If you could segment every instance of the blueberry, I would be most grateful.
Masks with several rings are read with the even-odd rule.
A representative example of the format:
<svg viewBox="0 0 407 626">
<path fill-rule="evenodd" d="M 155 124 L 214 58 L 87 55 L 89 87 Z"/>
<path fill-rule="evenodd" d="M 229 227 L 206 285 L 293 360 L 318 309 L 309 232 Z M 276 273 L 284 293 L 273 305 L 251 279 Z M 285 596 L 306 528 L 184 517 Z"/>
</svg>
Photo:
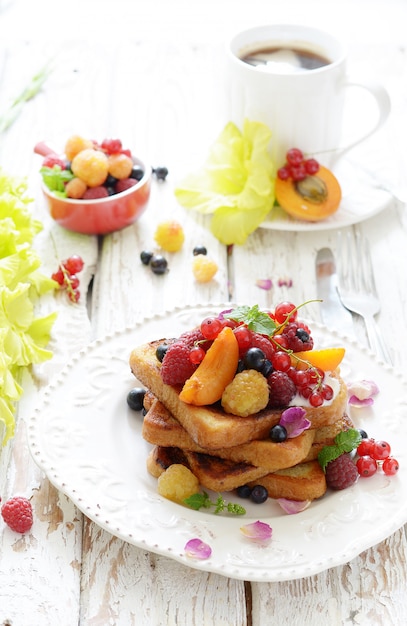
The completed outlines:
<svg viewBox="0 0 407 626">
<path fill-rule="evenodd" d="M 246 499 L 250 497 L 252 490 L 252 488 L 248 485 L 242 485 L 236 489 L 236 492 L 239 497 L 244 498 Z"/>
<path fill-rule="evenodd" d="M 251 501 L 257 504 L 260 504 L 266 501 L 268 497 L 268 493 L 266 488 L 261 485 L 256 485 L 252 490 L 250 496 Z"/>
<path fill-rule="evenodd" d="M 143 409 L 143 405 L 145 394 L 145 389 L 140 387 L 136 387 L 129 392 L 127 396 L 127 403 L 130 408 L 135 411 L 140 411 Z"/>
<path fill-rule="evenodd" d="M 280 443 L 286 440 L 287 438 L 287 431 L 285 427 L 279 424 L 277 424 L 271 428 L 269 433 L 269 437 L 272 441 L 276 443 Z"/>
<path fill-rule="evenodd" d="M 144 175 L 144 171 L 142 167 L 138 165 L 134 165 L 130 174 L 130 178 L 140 181 L 143 177 Z"/>
<path fill-rule="evenodd" d="M 106 179 L 104 185 L 108 187 L 114 187 L 117 182 L 118 179 L 113 176 L 109 174 Z"/>
<path fill-rule="evenodd" d="M 153 172 L 158 180 L 160 180 L 164 181 L 166 178 L 168 174 L 168 170 L 167 168 L 163 166 L 158 166 L 160 167 L 153 168 Z"/>
<path fill-rule="evenodd" d="M 153 256 L 153 253 L 145 250 L 140 253 L 140 257 L 141 261 L 144 265 L 149 265 L 151 260 Z"/>
<path fill-rule="evenodd" d="M 263 351 L 257 347 L 253 347 L 248 349 L 244 357 L 244 364 L 247 369 L 253 369 L 261 372 L 265 364 L 266 359 Z"/>
<path fill-rule="evenodd" d="M 169 347 L 168 344 L 163 343 L 159 345 L 156 350 L 156 357 L 159 362 L 163 362 L 162 361 Z"/>
<path fill-rule="evenodd" d="M 201 254 L 203 255 L 207 255 L 207 249 L 205 246 L 201 245 L 194 247 L 193 251 L 193 255 L 196 256 Z"/>
<path fill-rule="evenodd" d="M 153 272 L 153 273 L 161 275 L 167 272 L 168 264 L 167 260 L 161 255 L 153 255 L 150 261 L 150 266 Z"/>
<path fill-rule="evenodd" d="M 358 429 L 358 431 L 362 439 L 367 439 L 368 437 L 368 435 L 366 431 L 362 429 Z"/>
<path fill-rule="evenodd" d="M 306 330 L 302 328 L 298 328 L 295 334 L 303 343 L 307 343 L 309 341 L 310 337 L 307 331 Z"/>
<path fill-rule="evenodd" d="M 267 359 L 265 359 L 264 365 L 262 369 L 261 368 L 261 372 L 266 378 L 272 373 L 273 369 L 273 366 L 271 362 Z"/>
</svg>

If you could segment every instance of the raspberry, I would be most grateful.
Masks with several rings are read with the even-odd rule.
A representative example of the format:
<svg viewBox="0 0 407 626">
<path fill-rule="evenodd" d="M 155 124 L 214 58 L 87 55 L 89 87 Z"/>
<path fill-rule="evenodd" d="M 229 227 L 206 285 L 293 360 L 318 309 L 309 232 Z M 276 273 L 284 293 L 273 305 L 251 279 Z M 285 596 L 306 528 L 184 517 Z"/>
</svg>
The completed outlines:
<svg viewBox="0 0 407 626">
<path fill-rule="evenodd" d="M 195 475 L 186 467 L 181 464 L 172 464 L 159 476 L 157 485 L 158 493 L 164 497 L 180 504 L 181 504 L 188 498 L 199 491 L 199 482 Z"/>
<path fill-rule="evenodd" d="M 65 161 L 56 155 L 51 154 L 45 157 L 42 163 L 43 168 L 44 167 L 52 168 L 55 166 L 53 165 L 58 165 L 61 169 L 62 170 L 66 169 L 66 165 Z"/>
<path fill-rule="evenodd" d="M 133 162 L 131 158 L 124 154 L 121 153 L 117 154 L 110 154 L 108 158 L 108 171 L 110 175 L 117 179 L 125 179 L 130 177 L 133 167 Z"/>
<path fill-rule="evenodd" d="M 271 361 L 272 357 L 275 352 L 275 347 L 267 337 L 258 333 L 253 333 L 251 337 L 251 347 L 256 347 L 262 350 L 266 358 Z"/>
<path fill-rule="evenodd" d="M 224 390 L 221 401 L 223 407 L 227 413 L 243 417 L 257 413 L 267 406 L 269 397 L 269 391 L 266 378 L 258 371 L 250 369 L 251 370 L 245 370 L 235 375 L 234 379 Z"/>
<path fill-rule="evenodd" d="M 199 341 L 199 345 L 205 349 L 205 352 L 208 349 L 212 342 L 206 339 L 205 338 L 200 329 L 201 328 L 197 328 L 190 331 L 187 331 L 179 336 L 178 341 L 181 341 L 187 345 L 189 349 L 193 347 Z"/>
<path fill-rule="evenodd" d="M 192 364 L 189 357 L 190 351 L 190 347 L 185 343 L 181 341 L 177 341 L 168 348 L 162 361 L 161 369 L 160 371 L 163 382 L 169 385 L 183 385 L 187 379 L 191 376 L 196 369 L 196 365 Z"/>
<path fill-rule="evenodd" d="M 273 372 L 268 376 L 267 381 L 269 386 L 270 392 L 268 406 L 271 408 L 282 408 L 287 407 L 296 393 L 296 388 L 295 384 L 291 379 L 286 372 L 277 370 Z"/>
<path fill-rule="evenodd" d="M 109 154 L 119 153 L 122 149 L 122 143 L 120 139 L 104 139 L 101 144 L 101 148 L 106 152 Z"/>
<path fill-rule="evenodd" d="M 218 267 L 216 263 L 205 255 L 201 254 L 197 254 L 193 259 L 192 264 L 192 268 L 193 274 L 197 282 L 203 283 L 208 282 L 213 278 L 218 270 Z"/>
<path fill-rule="evenodd" d="M 182 226 L 176 221 L 173 220 L 160 223 L 157 227 L 155 233 L 154 238 L 157 244 L 166 251 L 171 252 L 176 252 L 180 250 L 184 242 L 184 232 Z"/>
<path fill-rule="evenodd" d="M 73 159 L 71 164 L 71 168 L 74 175 L 82 179 L 86 183 L 88 187 L 98 187 L 104 183 L 108 174 L 108 157 L 101 151 L 89 148 L 78 153 Z"/>
<path fill-rule="evenodd" d="M 314 343 L 309 328 L 302 322 L 295 321 L 286 325 L 282 331 L 282 334 L 286 339 L 288 343 L 288 349 L 292 350 L 295 352 L 310 350 L 313 348 Z"/>
<path fill-rule="evenodd" d="M 70 161 L 80 152 L 84 150 L 89 148 L 93 148 L 93 142 L 78 135 L 72 135 L 67 141 L 65 145 L 65 153 L 68 160 Z"/>
<path fill-rule="evenodd" d="M 96 187 L 88 188 L 83 195 L 83 199 L 89 200 L 94 199 L 106 198 L 109 195 L 107 190 L 106 187 L 102 186 L 98 186 Z"/>
<path fill-rule="evenodd" d="M 138 183 L 137 179 L 131 178 L 126 178 L 124 179 L 118 180 L 118 181 L 115 185 L 115 192 L 118 193 L 122 192 L 130 188 Z"/>
<path fill-rule="evenodd" d="M 326 468 L 326 478 L 327 486 L 335 490 L 342 490 L 354 484 L 358 478 L 359 474 L 355 464 L 347 453 L 344 453 L 332 461 L 329 462 Z"/>
<path fill-rule="evenodd" d="M 22 533 L 29 531 L 33 523 L 33 518 L 31 502 L 26 498 L 17 496 L 10 499 L 2 505 L 1 512 L 2 516 L 6 524 L 15 532 Z"/>
</svg>

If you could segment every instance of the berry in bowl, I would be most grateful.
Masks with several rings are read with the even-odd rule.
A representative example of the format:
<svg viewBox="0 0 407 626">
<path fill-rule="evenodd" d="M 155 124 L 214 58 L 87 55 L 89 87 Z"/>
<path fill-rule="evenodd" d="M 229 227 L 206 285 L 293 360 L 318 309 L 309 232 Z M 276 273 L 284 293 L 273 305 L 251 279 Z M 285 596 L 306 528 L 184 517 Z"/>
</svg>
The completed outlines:
<svg viewBox="0 0 407 626">
<path fill-rule="evenodd" d="M 74 134 L 67 141 L 62 155 L 56 153 L 43 142 L 38 143 L 34 148 L 34 152 L 44 157 L 40 171 L 42 178 L 42 187 L 52 218 L 60 225 L 68 230 L 91 235 L 102 235 L 119 230 L 135 222 L 147 207 L 151 186 L 151 169 L 124 147 L 119 139 L 105 139 L 100 143 Z"/>
</svg>

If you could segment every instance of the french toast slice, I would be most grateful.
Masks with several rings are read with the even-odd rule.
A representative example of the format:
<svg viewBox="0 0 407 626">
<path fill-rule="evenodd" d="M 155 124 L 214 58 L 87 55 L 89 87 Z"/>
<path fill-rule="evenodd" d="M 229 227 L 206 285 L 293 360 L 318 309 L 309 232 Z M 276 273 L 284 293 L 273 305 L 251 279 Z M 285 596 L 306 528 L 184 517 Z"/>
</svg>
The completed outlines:
<svg viewBox="0 0 407 626">
<path fill-rule="evenodd" d="M 247 443 L 228 448 L 220 448 L 215 451 L 216 456 L 238 463 L 245 463 L 264 468 L 271 472 L 297 464 L 309 454 L 315 436 L 316 430 L 307 430 L 298 436 L 276 444 L 268 438 L 263 440 L 253 440 Z M 182 426 L 169 412 L 164 405 L 150 394 L 146 394 L 145 408 L 148 410 L 144 418 L 142 429 L 142 437 L 151 444 L 167 447 L 177 447 L 182 449 L 205 454 L 211 454 L 211 450 L 199 446 Z"/>
<path fill-rule="evenodd" d="M 261 476 L 262 469 L 243 464 L 234 464 L 227 460 L 202 454 L 183 451 L 178 448 L 167 448 L 160 446 L 155 446 L 148 456 L 147 463 L 147 468 L 150 474 L 157 478 L 172 464 L 180 463 L 188 467 L 197 477 L 203 487 L 216 492 L 231 491 L 240 486 L 248 484 L 252 486 L 263 485 L 267 490 L 269 497 L 276 499 L 281 498 L 300 501 L 317 499 L 323 496 L 327 489 L 325 475 L 317 461 L 310 461 L 306 463 L 301 463 L 289 468 L 270 473 L 265 473 Z"/>
<path fill-rule="evenodd" d="M 314 500 L 323 496 L 327 489 L 325 475 L 318 461 L 312 460 L 313 461 L 304 462 L 290 468 L 280 470 L 274 473 L 270 473 L 251 482 L 249 486 L 261 485 L 266 488 L 270 498 L 284 498 L 297 501 Z"/>
<path fill-rule="evenodd" d="M 173 447 L 154 446 L 147 459 L 147 470 L 156 478 L 171 465 L 175 463 L 179 463 L 188 467 L 197 478 L 201 486 L 216 492 L 220 492 L 231 491 L 236 488 L 264 476 L 268 473 L 268 469 L 256 467 L 246 463 L 235 463 L 229 460 L 205 454 L 198 453 Z"/>
<path fill-rule="evenodd" d="M 141 383 L 155 395 L 184 428 L 199 446 L 213 450 L 241 445 L 253 440 L 266 438 L 271 427 L 280 422 L 282 410 L 267 409 L 246 417 L 239 417 L 226 413 L 218 403 L 208 406 L 196 406 L 182 402 L 179 397 L 181 387 L 171 386 L 163 383 L 160 373 L 160 363 L 156 357 L 156 348 L 166 340 L 162 339 L 144 344 L 132 350 L 129 361 L 132 372 Z M 333 401 L 316 408 L 303 406 L 306 412 L 305 417 L 311 421 L 312 429 L 332 424 L 344 413 L 347 401 L 347 389 L 338 371 L 331 374 L 338 379 L 340 389 Z"/>
</svg>

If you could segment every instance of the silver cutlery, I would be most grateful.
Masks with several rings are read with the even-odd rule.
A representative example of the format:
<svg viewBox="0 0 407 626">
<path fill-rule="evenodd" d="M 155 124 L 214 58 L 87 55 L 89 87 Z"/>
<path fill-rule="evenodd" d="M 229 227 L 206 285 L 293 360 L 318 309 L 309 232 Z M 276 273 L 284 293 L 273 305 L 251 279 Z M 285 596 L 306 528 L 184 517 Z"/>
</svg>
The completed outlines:
<svg viewBox="0 0 407 626">
<path fill-rule="evenodd" d="M 354 336 L 354 332 L 353 317 L 349 310 L 344 307 L 339 297 L 337 288 L 338 280 L 335 259 L 331 248 L 325 247 L 317 251 L 315 271 L 316 275 L 317 298 L 321 301 L 320 310 L 322 322 L 329 328 L 334 329 L 341 334 Z"/>
<path fill-rule="evenodd" d="M 382 361 L 392 364 L 392 360 L 389 352 L 376 321 L 375 317 L 380 311 L 380 301 L 377 294 L 371 258 L 369 242 L 358 233 L 354 237 L 352 233 L 346 233 L 338 232 L 337 239 L 338 279 L 338 294 L 343 305 L 350 311 L 359 315 L 364 319 L 369 343 L 372 350 Z"/>
</svg>

